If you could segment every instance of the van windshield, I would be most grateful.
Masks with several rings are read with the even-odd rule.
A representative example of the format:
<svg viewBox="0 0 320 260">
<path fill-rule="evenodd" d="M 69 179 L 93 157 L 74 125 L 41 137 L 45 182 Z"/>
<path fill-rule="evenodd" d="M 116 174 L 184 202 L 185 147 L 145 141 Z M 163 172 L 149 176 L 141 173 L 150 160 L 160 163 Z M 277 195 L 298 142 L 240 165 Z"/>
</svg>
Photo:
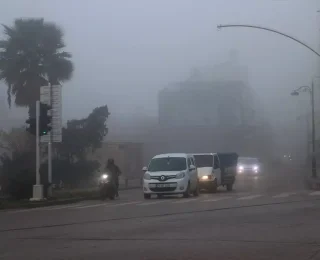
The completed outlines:
<svg viewBox="0 0 320 260">
<path fill-rule="evenodd" d="M 213 155 L 207 154 L 208 155 L 203 154 L 205 155 L 194 155 L 195 161 L 196 161 L 196 165 L 198 168 L 205 167 L 212 167 L 213 165 Z"/>
<path fill-rule="evenodd" d="M 238 160 L 238 163 L 243 164 L 251 165 L 252 164 L 258 164 L 259 162 L 257 158 L 246 158 L 242 157 L 241 159 L 241 156 Z"/>
<path fill-rule="evenodd" d="M 152 159 L 149 165 L 148 170 L 149 172 L 168 171 L 182 171 L 187 169 L 187 167 L 186 158 L 180 157 L 168 157 L 164 158 L 156 158 Z"/>
</svg>

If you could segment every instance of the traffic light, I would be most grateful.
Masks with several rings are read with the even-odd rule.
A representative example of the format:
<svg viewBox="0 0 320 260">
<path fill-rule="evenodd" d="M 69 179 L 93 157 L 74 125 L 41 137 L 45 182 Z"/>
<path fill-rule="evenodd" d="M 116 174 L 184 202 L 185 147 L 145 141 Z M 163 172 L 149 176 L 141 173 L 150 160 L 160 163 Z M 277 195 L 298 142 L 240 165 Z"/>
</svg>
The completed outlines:
<svg viewBox="0 0 320 260">
<path fill-rule="evenodd" d="M 33 135 L 36 135 L 36 118 L 28 117 L 30 118 L 26 120 L 26 124 L 30 125 L 26 128 L 26 131 Z"/>
<path fill-rule="evenodd" d="M 49 115 L 49 111 L 53 108 L 51 106 L 43 103 L 40 103 L 40 108 L 39 127 L 39 136 L 47 135 L 52 129 L 51 123 L 52 119 L 52 117 L 53 116 Z"/>
</svg>

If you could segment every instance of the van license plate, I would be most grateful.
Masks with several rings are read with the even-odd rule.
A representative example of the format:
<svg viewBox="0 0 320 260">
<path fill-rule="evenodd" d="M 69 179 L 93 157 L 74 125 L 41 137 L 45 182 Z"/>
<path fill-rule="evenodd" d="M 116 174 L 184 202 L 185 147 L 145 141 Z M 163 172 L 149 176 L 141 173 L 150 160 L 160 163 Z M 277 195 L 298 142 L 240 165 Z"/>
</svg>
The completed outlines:
<svg viewBox="0 0 320 260">
<path fill-rule="evenodd" d="M 159 188 L 163 188 L 170 187 L 170 184 L 156 184 L 156 187 Z"/>
</svg>

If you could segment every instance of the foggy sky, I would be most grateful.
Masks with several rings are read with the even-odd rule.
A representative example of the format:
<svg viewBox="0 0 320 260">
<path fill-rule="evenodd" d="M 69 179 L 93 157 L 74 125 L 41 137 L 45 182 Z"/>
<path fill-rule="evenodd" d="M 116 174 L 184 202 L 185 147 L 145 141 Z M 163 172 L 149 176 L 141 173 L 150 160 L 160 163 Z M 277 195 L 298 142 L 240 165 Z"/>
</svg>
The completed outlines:
<svg viewBox="0 0 320 260">
<path fill-rule="evenodd" d="M 254 24 L 273 28 L 297 37 L 317 49 L 320 43 L 320 25 L 316 12 L 320 7 L 320 2 L 316 0 L 267 0 L 263 1 L 253 0 L 153 0 L 113 0 L 82 0 L 1 0 L 0 23 L 11 25 L 15 18 L 24 17 L 42 17 L 61 26 L 65 32 L 66 50 L 72 52 L 75 69 L 73 79 L 63 85 L 63 120 L 85 116 L 95 107 L 107 103 L 113 116 L 130 113 L 138 108 L 148 114 L 155 115 L 157 111 L 157 91 L 173 81 L 179 81 L 187 78 L 191 69 L 195 67 L 211 66 L 227 60 L 230 49 L 237 49 L 239 53 L 239 62 L 249 67 L 251 85 L 261 99 L 270 117 L 274 122 L 283 120 L 289 112 L 292 120 L 297 113 L 308 108 L 307 97 L 300 97 L 295 99 L 290 96 L 290 91 L 299 86 L 309 84 L 317 63 L 317 57 L 311 52 L 294 42 L 271 33 L 249 29 L 224 29 L 219 32 L 216 28 L 217 24 L 232 23 Z M 25 110 L 12 109 L 8 116 L 25 118 Z M 1 84 L 0 89 L 0 100 L 6 100 L 6 88 Z"/>
</svg>

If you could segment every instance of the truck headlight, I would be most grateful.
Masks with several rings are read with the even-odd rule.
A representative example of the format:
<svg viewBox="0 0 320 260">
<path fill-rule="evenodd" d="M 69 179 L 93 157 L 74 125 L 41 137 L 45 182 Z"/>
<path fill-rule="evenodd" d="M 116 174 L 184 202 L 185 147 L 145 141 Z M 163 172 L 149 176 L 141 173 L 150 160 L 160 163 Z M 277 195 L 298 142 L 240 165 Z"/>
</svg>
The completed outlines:
<svg viewBox="0 0 320 260">
<path fill-rule="evenodd" d="M 211 175 L 205 175 L 201 177 L 201 180 L 209 180 L 213 178 L 213 176 Z"/>
<path fill-rule="evenodd" d="M 183 172 L 181 172 L 176 175 L 176 179 L 181 179 L 185 177 L 185 173 Z"/>
<path fill-rule="evenodd" d="M 150 180 L 151 178 L 150 174 L 149 173 L 145 173 L 143 178 L 146 180 Z"/>
</svg>

